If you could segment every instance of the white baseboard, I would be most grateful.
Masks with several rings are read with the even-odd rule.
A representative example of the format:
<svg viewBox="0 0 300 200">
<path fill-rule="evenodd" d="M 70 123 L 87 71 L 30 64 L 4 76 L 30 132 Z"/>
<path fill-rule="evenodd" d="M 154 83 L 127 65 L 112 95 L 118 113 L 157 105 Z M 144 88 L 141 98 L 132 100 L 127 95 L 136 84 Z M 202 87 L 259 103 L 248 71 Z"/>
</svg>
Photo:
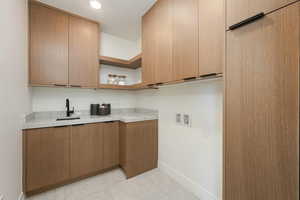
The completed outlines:
<svg viewBox="0 0 300 200">
<path fill-rule="evenodd" d="M 200 185 L 184 175 L 180 172 L 174 169 L 165 163 L 161 162 L 159 162 L 159 169 L 170 176 L 172 178 L 177 182 L 195 195 L 202 200 L 218 200 L 218 198 L 216 196 L 209 192 L 204 188 Z"/>
<path fill-rule="evenodd" d="M 18 200 L 25 200 L 25 198 L 23 192 L 19 195 L 19 196 Z"/>
</svg>

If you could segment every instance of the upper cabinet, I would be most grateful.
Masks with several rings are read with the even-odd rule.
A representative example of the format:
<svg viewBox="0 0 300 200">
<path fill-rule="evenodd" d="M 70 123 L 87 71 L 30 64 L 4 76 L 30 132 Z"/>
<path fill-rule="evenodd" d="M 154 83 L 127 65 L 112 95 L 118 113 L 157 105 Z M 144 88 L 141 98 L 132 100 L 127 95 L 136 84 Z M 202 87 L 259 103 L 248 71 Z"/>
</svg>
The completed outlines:
<svg viewBox="0 0 300 200">
<path fill-rule="evenodd" d="M 142 33 L 143 57 L 143 82 L 147 84 L 158 84 L 189 79 L 209 75 L 223 73 L 225 58 L 225 5 L 224 0 L 158 0 L 155 4 L 143 17 L 142 25 L 143 29 Z"/>
<path fill-rule="evenodd" d="M 143 83 L 147 85 L 148 84 L 155 84 L 155 70 L 154 72 L 155 66 L 155 49 L 156 44 L 155 39 L 155 12 L 151 10 L 144 15 L 142 19 L 142 53 L 143 51 L 142 58 L 142 75 Z"/>
<path fill-rule="evenodd" d="M 224 68 L 225 62 L 225 12 L 224 8 L 225 0 L 199 0 L 199 76 L 204 76 L 214 74 L 218 74 L 222 73 Z"/>
<path fill-rule="evenodd" d="M 75 87 L 96 88 L 98 85 L 99 69 L 98 65 L 99 43 L 99 39 L 100 35 L 99 30 L 99 24 L 93 21 L 76 16 L 38 2 L 31 2 L 30 5 L 30 84 L 33 86 L 66 86 Z"/>
<path fill-rule="evenodd" d="M 238 23 L 248 18 L 256 15 L 263 12 L 266 14 L 277 9 L 285 6 L 293 2 L 295 2 L 298 0 L 227 0 L 227 26 L 228 28 L 233 25 Z"/>
<path fill-rule="evenodd" d="M 174 74 L 173 80 L 179 80 L 196 77 L 198 76 L 198 0 L 172 0 L 173 12 L 173 76 Z"/>
<path fill-rule="evenodd" d="M 97 24 L 78 17 L 70 16 L 69 19 L 69 79 L 69 83 L 71 87 L 81 87 L 96 88 L 98 84 L 98 80 L 99 60 L 99 25 Z"/>
<path fill-rule="evenodd" d="M 39 5 L 31 4 L 30 7 L 30 84 L 35 85 L 68 85 L 68 15 L 58 11 Z"/>
<path fill-rule="evenodd" d="M 173 71 L 172 60 L 172 7 L 172 0 L 162 0 L 157 2 L 157 4 L 154 8 L 155 18 L 155 27 L 154 31 L 155 41 L 155 57 L 154 62 L 155 70 L 155 79 L 156 83 L 163 83 L 167 82 L 172 81 L 173 76 L 172 71 Z"/>
<path fill-rule="evenodd" d="M 172 61 L 172 0 L 159 0 L 143 17 L 142 31 L 143 33 L 143 61 L 142 65 L 143 75 L 143 82 L 147 84 L 166 83 L 164 82 L 172 81 L 173 77 L 172 70 L 173 70 Z"/>
</svg>

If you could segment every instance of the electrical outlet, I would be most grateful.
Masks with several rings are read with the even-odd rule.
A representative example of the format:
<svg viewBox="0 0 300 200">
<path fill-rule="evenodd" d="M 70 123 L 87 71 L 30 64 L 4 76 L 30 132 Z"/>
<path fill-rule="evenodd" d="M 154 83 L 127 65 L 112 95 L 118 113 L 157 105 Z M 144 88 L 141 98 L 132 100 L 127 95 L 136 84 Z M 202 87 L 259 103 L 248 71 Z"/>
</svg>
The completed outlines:
<svg viewBox="0 0 300 200">
<path fill-rule="evenodd" d="M 182 123 L 182 118 L 180 113 L 177 113 L 176 116 L 176 124 L 181 125 Z"/>
<path fill-rule="evenodd" d="M 183 117 L 183 122 L 184 126 L 191 127 L 191 120 L 190 115 L 186 114 L 184 114 Z"/>
<path fill-rule="evenodd" d="M 4 196 L 0 194 L 0 200 L 4 200 Z"/>
</svg>

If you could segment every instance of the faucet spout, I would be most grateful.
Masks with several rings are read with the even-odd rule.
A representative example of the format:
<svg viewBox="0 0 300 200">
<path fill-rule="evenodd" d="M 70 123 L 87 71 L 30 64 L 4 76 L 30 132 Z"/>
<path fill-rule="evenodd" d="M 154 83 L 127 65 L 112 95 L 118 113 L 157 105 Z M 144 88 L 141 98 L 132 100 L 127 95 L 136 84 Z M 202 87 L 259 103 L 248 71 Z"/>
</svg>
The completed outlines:
<svg viewBox="0 0 300 200">
<path fill-rule="evenodd" d="M 70 115 L 74 113 L 74 107 L 73 110 L 70 110 L 70 103 L 69 99 L 66 99 L 66 109 L 67 107 L 66 116 L 68 117 L 72 116 Z"/>
</svg>

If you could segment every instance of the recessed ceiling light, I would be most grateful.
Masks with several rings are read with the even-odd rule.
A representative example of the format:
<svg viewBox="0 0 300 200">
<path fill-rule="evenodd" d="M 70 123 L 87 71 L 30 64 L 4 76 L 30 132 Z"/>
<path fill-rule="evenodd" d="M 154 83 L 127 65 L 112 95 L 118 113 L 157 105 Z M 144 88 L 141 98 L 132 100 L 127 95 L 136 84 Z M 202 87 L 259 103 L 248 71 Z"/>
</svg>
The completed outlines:
<svg viewBox="0 0 300 200">
<path fill-rule="evenodd" d="M 101 9 L 102 5 L 101 4 L 98 0 L 90 0 L 90 6 L 95 9 Z"/>
</svg>

